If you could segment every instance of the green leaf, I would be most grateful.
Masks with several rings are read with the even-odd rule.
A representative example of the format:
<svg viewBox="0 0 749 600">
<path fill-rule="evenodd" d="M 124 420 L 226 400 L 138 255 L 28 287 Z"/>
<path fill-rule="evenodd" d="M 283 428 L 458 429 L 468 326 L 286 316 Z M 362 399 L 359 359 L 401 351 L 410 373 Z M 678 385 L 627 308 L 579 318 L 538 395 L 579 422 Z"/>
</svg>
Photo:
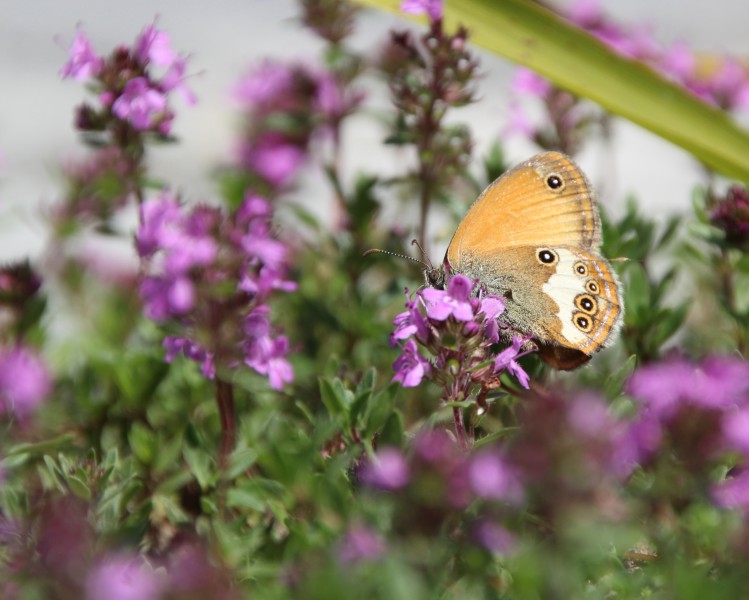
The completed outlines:
<svg viewBox="0 0 749 600">
<path fill-rule="evenodd" d="M 266 507 L 265 503 L 263 501 L 255 491 L 242 488 L 230 488 L 227 493 L 227 507 L 234 508 L 248 509 L 258 512 L 264 512 Z"/>
<path fill-rule="evenodd" d="M 692 304 L 692 300 L 687 300 L 676 308 L 665 311 L 655 323 L 653 335 L 653 341 L 657 348 L 662 346 L 670 337 L 674 335 L 684 322 L 687 314 Z"/>
<path fill-rule="evenodd" d="M 635 263 L 629 263 L 627 271 L 628 277 L 625 289 L 627 310 L 625 314 L 625 321 L 629 324 L 637 325 L 646 322 L 648 314 L 651 309 L 651 295 L 650 284 L 646 273 L 642 265 Z"/>
<path fill-rule="evenodd" d="M 618 370 L 610 374 L 606 379 L 603 385 L 606 396 L 612 398 L 620 394 L 625 381 L 627 380 L 634 370 L 637 364 L 637 356 L 632 354 Z"/>
<path fill-rule="evenodd" d="M 743 130 L 724 112 L 704 102 L 643 64 L 618 55 L 596 38 L 536 3 L 525 0 L 447 0 L 444 11 L 444 25 L 449 32 L 461 24 L 468 28 L 472 42 L 512 61 L 529 67 L 561 87 L 598 103 L 607 110 L 630 120 L 685 149 L 712 168 L 728 176 L 749 182 L 749 134 Z M 356 0 L 361 4 L 399 12 L 399 0 Z"/>
<path fill-rule="evenodd" d="M 137 422 L 132 425 L 128 437 L 129 444 L 133 452 L 138 459 L 145 464 L 151 464 L 156 455 L 156 437 L 153 431 L 148 428 L 141 423 Z"/>
<path fill-rule="evenodd" d="M 225 478 L 230 480 L 235 478 L 246 471 L 257 461 L 258 453 L 253 449 L 249 448 L 235 449 L 230 456 L 227 469 L 225 474 Z"/>
<path fill-rule="evenodd" d="M 391 445 L 392 446 L 400 447 L 403 443 L 404 429 L 403 419 L 399 411 L 396 410 L 390 414 L 383 428 L 377 443 L 381 446 Z"/>
<path fill-rule="evenodd" d="M 396 382 L 391 382 L 390 384 L 371 397 L 367 408 L 367 412 L 365 417 L 366 429 L 365 435 L 369 437 L 375 434 L 381 428 L 382 428 L 393 413 L 394 402 L 401 388 L 400 384 Z"/>
<path fill-rule="evenodd" d="M 67 479 L 67 482 L 70 489 L 75 495 L 84 500 L 89 501 L 91 500 L 92 496 L 90 489 L 87 484 L 77 477 L 73 476 L 69 476 Z"/>
<path fill-rule="evenodd" d="M 208 489 L 214 486 L 216 482 L 216 475 L 213 466 L 213 459 L 205 450 L 197 448 L 185 447 L 183 450 L 183 455 L 186 461 L 202 490 Z"/>
</svg>

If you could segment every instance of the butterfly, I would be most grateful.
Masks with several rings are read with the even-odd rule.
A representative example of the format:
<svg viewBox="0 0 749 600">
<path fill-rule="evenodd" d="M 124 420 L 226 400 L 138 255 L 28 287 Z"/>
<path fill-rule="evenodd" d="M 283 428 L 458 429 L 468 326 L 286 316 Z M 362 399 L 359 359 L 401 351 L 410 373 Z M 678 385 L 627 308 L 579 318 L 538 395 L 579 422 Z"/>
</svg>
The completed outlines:
<svg viewBox="0 0 749 600">
<path fill-rule="evenodd" d="M 427 285 L 443 288 L 450 277 L 460 273 L 480 282 L 487 292 L 504 298 L 506 306 L 502 319 L 511 330 L 533 338 L 542 360 L 557 368 L 565 370 L 574 369 L 588 361 L 594 353 L 607 345 L 621 326 L 624 311 L 621 285 L 609 262 L 600 255 L 601 226 L 592 188 L 580 168 L 566 155 L 556 152 L 546 152 L 537 155 L 508 171 L 487 187 L 470 208 L 452 238 L 441 267 L 426 270 Z"/>
</svg>

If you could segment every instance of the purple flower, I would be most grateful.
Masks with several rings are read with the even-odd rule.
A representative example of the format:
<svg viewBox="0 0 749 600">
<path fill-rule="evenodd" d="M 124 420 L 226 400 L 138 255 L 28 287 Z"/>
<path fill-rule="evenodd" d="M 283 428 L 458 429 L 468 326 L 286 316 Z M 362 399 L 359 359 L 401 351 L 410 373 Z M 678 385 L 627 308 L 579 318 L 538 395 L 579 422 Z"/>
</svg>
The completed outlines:
<svg viewBox="0 0 749 600">
<path fill-rule="evenodd" d="M 185 85 L 186 60 L 182 58 L 176 58 L 159 82 L 161 89 L 165 92 L 175 91 L 181 95 L 186 104 L 190 106 L 197 104 L 197 99 L 194 93 Z"/>
<path fill-rule="evenodd" d="M 249 71 L 234 88 L 233 95 L 238 101 L 251 107 L 273 102 L 276 98 L 290 91 L 294 83 L 293 71 L 287 66 L 270 61 L 266 61 L 259 66 Z"/>
<path fill-rule="evenodd" d="M 141 33 L 136 40 L 133 50 L 136 58 L 143 64 L 151 62 L 159 66 L 170 67 L 180 58 L 177 54 L 171 47 L 169 35 L 164 31 L 156 29 L 154 25 L 148 25 Z"/>
<path fill-rule="evenodd" d="M 505 370 L 507 370 L 514 375 L 522 387 L 529 389 L 529 377 L 516 360 L 525 354 L 520 352 L 521 347 L 525 344 L 527 340 L 514 335 L 512 345 L 501 352 L 497 357 L 494 364 L 494 369 L 495 373 L 499 373 Z"/>
<path fill-rule="evenodd" d="M 722 422 L 723 434 L 729 445 L 743 453 L 744 457 L 749 461 L 749 406 L 746 406 L 737 411 L 724 414 Z"/>
<path fill-rule="evenodd" d="M 165 117 L 166 111 L 166 96 L 158 90 L 153 88 L 145 77 L 137 77 L 127 82 L 122 93 L 114 102 L 112 109 L 114 114 L 121 119 L 127 121 L 135 128 L 142 131 L 148 130 L 156 123 L 157 119 Z"/>
<path fill-rule="evenodd" d="M 516 540 L 514 536 L 503 527 L 489 520 L 482 520 L 474 525 L 471 530 L 471 537 L 479 544 L 489 551 L 498 554 L 507 554 L 513 551 L 516 545 Z"/>
<path fill-rule="evenodd" d="M 267 134 L 257 142 L 242 152 L 243 156 L 242 162 L 259 174 L 272 185 L 279 187 L 286 185 L 302 166 L 306 160 L 306 153 L 304 149 L 285 140 L 279 134 Z"/>
<path fill-rule="evenodd" d="M 441 19 L 443 14 L 443 0 L 405 0 L 401 2 L 400 8 L 403 12 L 411 14 L 427 14 L 431 21 L 435 22 Z"/>
<path fill-rule="evenodd" d="M 706 359 L 700 364 L 692 364 L 685 359 L 675 359 L 662 363 L 651 365 L 638 369 L 630 379 L 627 385 L 627 391 L 644 405 L 645 409 L 661 420 L 669 420 L 682 405 L 690 405 L 708 408 L 724 409 L 746 398 L 749 393 L 749 364 L 737 358 L 729 357 L 715 357 Z"/>
<path fill-rule="evenodd" d="M 374 459 L 366 463 L 363 469 L 361 477 L 363 482 L 370 486 L 385 490 L 391 491 L 401 489 L 408 483 L 410 475 L 408 465 L 402 453 L 396 449 L 392 448 L 385 448 L 377 452 L 378 453 Z"/>
<path fill-rule="evenodd" d="M 293 370 L 290 363 L 286 358 L 290 351 L 288 340 L 284 335 L 277 338 L 263 337 L 253 340 L 248 346 L 248 350 L 244 362 L 262 375 L 267 375 L 271 388 L 275 390 L 281 390 L 284 384 L 293 381 Z"/>
<path fill-rule="evenodd" d="M 517 68 L 512 83 L 512 89 L 515 93 L 539 97 L 544 97 L 551 91 L 552 87 L 550 82 L 532 70 L 525 68 Z"/>
<path fill-rule="evenodd" d="M 383 556 L 387 550 L 387 546 L 384 540 L 374 531 L 368 527 L 360 525 L 353 525 L 345 534 L 338 547 L 338 561 L 343 565 L 352 563 L 356 563 L 375 560 Z"/>
<path fill-rule="evenodd" d="M 496 344 L 499 340 L 499 325 L 497 319 L 500 314 L 505 310 L 505 300 L 497 296 L 489 295 L 482 298 L 480 312 L 484 314 L 484 338 L 491 344 Z"/>
<path fill-rule="evenodd" d="M 69 60 L 62 68 L 60 72 L 63 78 L 71 77 L 77 80 L 84 80 L 98 75 L 103 65 L 103 59 L 95 54 L 91 45 L 85 34 L 79 31 L 75 36 L 70 51 L 70 56 Z"/>
<path fill-rule="evenodd" d="M 393 323 L 395 329 L 391 335 L 391 346 L 395 346 L 397 341 L 407 339 L 415 335 L 417 340 L 424 342 L 428 341 L 429 333 L 429 325 L 419 309 L 417 301 L 406 301 L 407 310 L 399 314 L 394 318 Z M 408 295 L 408 289 L 405 294 Z"/>
<path fill-rule="evenodd" d="M 201 372 L 207 378 L 212 380 L 215 376 L 215 366 L 212 354 L 203 349 L 200 345 L 193 341 L 186 338 L 174 336 L 167 336 L 164 340 L 163 345 L 167 350 L 165 361 L 169 363 L 179 354 L 182 354 L 193 361 L 201 363 Z"/>
<path fill-rule="evenodd" d="M 519 502 L 523 496 L 522 488 L 515 472 L 496 452 L 483 452 L 472 457 L 469 466 L 468 477 L 471 488 L 479 497 L 490 500 L 497 500 L 515 503 Z"/>
<path fill-rule="evenodd" d="M 745 510 L 749 510 L 749 471 L 745 470 L 738 475 L 725 480 L 713 486 L 711 493 L 713 500 L 718 506 L 729 509 L 740 508 Z"/>
<path fill-rule="evenodd" d="M 665 74 L 674 78 L 678 81 L 685 80 L 694 72 L 696 61 L 694 53 L 688 45 L 684 42 L 677 42 L 661 56 L 658 65 Z"/>
<path fill-rule="evenodd" d="M 86 592 L 88 600 L 156 600 L 161 597 L 162 583 L 156 574 L 145 566 L 142 560 L 138 557 L 122 555 L 111 557 L 95 566 L 87 576 L 86 585 Z"/>
<path fill-rule="evenodd" d="M 392 380 L 401 382 L 404 387 L 415 387 L 419 385 L 424 377 L 430 373 L 432 367 L 431 363 L 422 356 L 419 352 L 416 344 L 413 340 L 409 340 L 403 349 L 403 352 L 394 363 L 393 367 L 396 372 Z"/>
<path fill-rule="evenodd" d="M 0 412 L 13 412 L 20 418 L 27 416 L 40 406 L 52 390 L 52 380 L 49 372 L 43 362 L 33 351 L 22 346 L 16 346 L 12 348 L 0 348 Z"/>
<path fill-rule="evenodd" d="M 474 317 L 474 309 L 470 301 L 473 284 L 469 278 L 460 274 L 450 278 L 446 291 L 433 288 L 427 288 L 421 291 L 421 295 L 427 301 L 427 317 L 441 322 L 451 316 L 458 321 L 471 321 Z"/>
</svg>

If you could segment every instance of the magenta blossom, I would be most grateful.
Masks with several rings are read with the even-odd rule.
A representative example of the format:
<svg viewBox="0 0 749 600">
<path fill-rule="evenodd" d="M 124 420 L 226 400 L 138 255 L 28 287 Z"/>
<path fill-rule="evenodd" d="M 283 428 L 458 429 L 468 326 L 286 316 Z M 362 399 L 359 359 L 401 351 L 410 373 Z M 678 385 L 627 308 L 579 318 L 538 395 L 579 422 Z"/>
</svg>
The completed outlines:
<svg viewBox="0 0 749 600">
<path fill-rule="evenodd" d="M 419 352 L 415 341 L 409 340 L 404 346 L 402 355 L 394 362 L 393 367 L 396 372 L 392 381 L 399 381 L 405 387 L 415 387 L 419 385 L 424 377 L 428 375 L 431 371 L 432 367 L 431 363 L 422 356 Z"/>
<path fill-rule="evenodd" d="M 512 503 L 519 503 L 523 497 L 523 488 L 513 467 L 496 452 L 483 452 L 473 456 L 470 462 L 468 473 L 469 481 L 472 491 L 480 498 L 502 501 Z"/>
<path fill-rule="evenodd" d="M 10 348 L 0 349 L 0 413 L 11 412 L 21 418 L 28 416 L 43 403 L 52 390 L 52 381 L 51 376 L 45 365 L 35 352 L 21 345 Z"/>
<path fill-rule="evenodd" d="M 515 376 L 520 384 L 525 388 L 529 390 L 529 377 L 517 361 L 517 359 L 527 354 L 529 351 L 521 352 L 522 347 L 526 344 L 528 340 L 514 335 L 512 345 L 503 350 L 497 357 L 494 363 L 494 368 L 496 372 L 507 370 Z"/>
<path fill-rule="evenodd" d="M 77 80 L 83 80 L 98 76 L 103 64 L 104 60 L 95 53 L 91 44 L 87 37 L 80 30 L 75 36 L 70 51 L 70 56 L 69 60 L 62 68 L 60 72 L 63 78 L 70 77 Z"/>
<path fill-rule="evenodd" d="M 303 166 L 307 158 L 305 150 L 297 145 L 289 143 L 278 134 L 267 134 L 252 145 L 244 148 L 241 153 L 241 159 L 244 164 L 259 174 L 272 185 L 280 187 L 286 185 Z"/>
<path fill-rule="evenodd" d="M 338 547 L 338 561 L 343 565 L 368 561 L 372 561 L 382 557 L 387 552 L 387 545 L 380 535 L 368 527 L 360 525 L 353 525 L 345 534 Z"/>
<path fill-rule="evenodd" d="M 118 117 L 129 122 L 137 129 L 144 131 L 150 129 L 159 119 L 163 119 L 166 115 L 166 109 L 167 103 L 166 98 L 162 92 L 152 87 L 146 78 L 138 77 L 128 81 L 122 93 L 113 103 L 112 110 Z"/>
<path fill-rule="evenodd" d="M 470 300 L 473 285 L 470 279 L 463 275 L 456 275 L 449 280 L 446 291 L 429 288 L 422 290 L 422 296 L 427 304 L 427 316 L 432 319 L 443 321 L 451 316 L 459 321 L 469 321 L 473 318 L 474 312 Z"/>
<path fill-rule="evenodd" d="M 361 478 L 363 482 L 372 487 L 390 491 L 403 488 L 409 482 L 409 468 L 405 458 L 401 452 L 393 448 L 385 448 L 377 452 L 374 459 L 365 464 L 361 474 Z"/>
<path fill-rule="evenodd" d="M 430 20 L 434 22 L 441 20 L 443 15 L 443 0 L 403 0 L 400 5 L 400 9 L 406 13 L 419 15 L 420 14 L 427 14 Z"/>
<path fill-rule="evenodd" d="M 216 377 L 216 368 L 235 369 L 243 363 L 267 378 L 271 388 L 278 390 L 293 380 L 293 369 L 287 358 L 291 348 L 288 339 L 271 326 L 268 301 L 275 291 L 289 292 L 296 289 L 296 283 L 286 280 L 288 247 L 273 238 L 270 223 L 272 207 L 263 199 L 250 193 L 235 214 L 227 215 L 217 208 L 201 205 L 188 209 L 165 192 L 161 197 L 144 203 L 141 213 L 142 222 L 136 237 L 136 245 L 145 265 L 140 290 L 147 316 L 154 320 L 175 322 L 185 330 L 183 334 L 168 337 L 164 343 L 167 353 L 166 360 L 170 361 L 180 354 L 201 364 L 201 372 L 208 378 Z"/>
<path fill-rule="evenodd" d="M 89 600 L 159 600 L 163 586 L 162 580 L 137 557 L 133 556 L 122 555 L 111 557 L 94 567 L 87 577 L 86 584 L 86 595 Z"/>
<path fill-rule="evenodd" d="M 150 25 L 145 27 L 141 33 L 137 38 L 133 49 L 135 56 L 141 63 L 146 64 L 150 62 L 160 66 L 169 67 L 173 65 L 179 58 L 178 54 L 172 49 L 169 36 L 166 32 L 156 29 L 154 25 Z"/>
</svg>

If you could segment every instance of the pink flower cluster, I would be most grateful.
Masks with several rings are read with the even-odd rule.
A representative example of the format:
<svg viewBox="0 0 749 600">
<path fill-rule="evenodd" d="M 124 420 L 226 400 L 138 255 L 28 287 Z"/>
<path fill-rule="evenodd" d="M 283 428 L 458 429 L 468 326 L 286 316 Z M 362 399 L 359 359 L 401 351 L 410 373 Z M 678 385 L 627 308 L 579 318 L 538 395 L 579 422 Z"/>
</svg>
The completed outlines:
<svg viewBox="0 0 749 600">
<path fill-rule="evenodd" d="M 214 378 L 217 366 L 232 368 L 242 362 L 268 378 L 271 386 L 277 390 L 294 378 L 287 357 L 290 344 L 285 336 L 277 335 L 270 322 L 270 309 L 267 303 L 273 291 L 293 291 L 297 286 L 286 278 L 287 247 L 272 237 L 270 225 L 272 209 L 265 199 L 248 194 L 240 208 L 230 217 L 217 208 L 199 205 L 189 211 L 168 193 L 143 204 L 141 224 L 136 240 L 138 252 L 147 262 L 140 289 L 146 315 L 156 321 L 173 320 L 187 329 L 186 335 L 166 337 L 167 361 L 180 354 L 201 363 L 204 376 Z"/>
<path fill-rule="evenodd" d="M 406 387 L 417 387 L 424 378 L 437 380 L 445 386 L 448 400 L 468 399 L 473 384 L 487 383 L 497 379 L 504 370 L 513 374 L 523 387 L 528 387 L 529 377 L 516 360 L 527 353 L 522 350 L 526 340 L 515 337 L 510 347 L 495 356 L 490 347 L 500 341 L 498 319 L 504 309 L 504 299 L 487 294 L 480 297 L 473 294 L 473 282 L 463 275 L 456 275 L 448 281 L 446 290 L 427 288 L 416 293 L 417 299 L 406 303 L 407 310 L 396 316 L 393 322 L 395 329 L 391 336 L 391 345 L 401 344 L 402 353 L 393 366 L 396 372 L 394 379 Z M 434 357 L 427 359 L 421 349 L 425 350 Z"/>
<path fill-rule="evenodd" d="M 363 101 L 363 93 L 348 88 L 333 72 L 317 70 L 298 63 L 286 64 L 267 60 L 246 73 L 234 88 L 233 95 L 247 116 L 247 127 L 239 142 L 238 161 L 242 167 L 260 176 L 264 182 L 272 188 L 281 188 L 289 184 L 307 160 L 308 148 L 317 131 L 334 133 L 340 122 Z"/>
<path fill-rule="evenodd" d="M 78 123 L 81 128 L 94 130 L 107 128 L 112 118 L 127 123 L 136 130 L 142 132 L 152 132 L 165 135 L 170 132 L 174 116 L 169 106 L 169 95 L 173 92 L 178 93 L 190 106 L 196 102 L 195 96 L 185 84 L 186 58 L 176 53 L 171 47 L 169 35 L 150 24 L 139 34 L 132 47 L 120 46 L 107 58 L 98 55 L 83 32 L 77 32 L 70 49 L 68 62 L 61 69 L 61 76 L 93 83 L 102 107 L 98 110 L 84 105 L 79 111 Z"/>
<path fill-rule="evenodd" d="M 676 454 L 681 462 L 696 472 L 710 472 L 721 458 L 732 454 L 741 458 L 729 477 L 713 486 L 712 495 L 717 504 L 729 508 L 739 508 L 749 515 L 749 363 L 737 357 L 709 357 L 698 363 L 681 358 L 641 368 L 632 376 L 627 386 L 628 393 L 636 399 L 641 408 L 637 420 L 632 424 L 630 436 L 637 453 L 637 461 L 645 465 L 667 449 Z"/>
<path fill-rule="evenodd" d="M 413 516 L 414 522 L 408 524 L 417 529 L 437 525 L 430 523 L 419 523 L 419 518 L 428 521 L 441 514 L 446 518 L 451 514 L 464 511 L 469 505 L 475 508 L 477 504 L 483 507 L 479 511 L 487 517 L 487 507 L 510 509 L 520 508 L 524 501 L 525 493 L 522 475 L 511 463 L 507 456 L 495 448 L 470 454 L 466 453 L 444 432 L 434 430 L 421 433 L 413 440 L 413 453 L 408 456 L 393 448 L 384 448 L 372 459 L 363 464 L 360 474 L 361 479 L 367 487 L 396 494 L 404 510 Z M 494 520 L 481 518 L 475 525 L 475 541 L 491 551 L 509 552 L 513 545 L 513 536 Z M 500 536 L 506 541 L 500 550 L 495 543 Z"/>
</svg>

